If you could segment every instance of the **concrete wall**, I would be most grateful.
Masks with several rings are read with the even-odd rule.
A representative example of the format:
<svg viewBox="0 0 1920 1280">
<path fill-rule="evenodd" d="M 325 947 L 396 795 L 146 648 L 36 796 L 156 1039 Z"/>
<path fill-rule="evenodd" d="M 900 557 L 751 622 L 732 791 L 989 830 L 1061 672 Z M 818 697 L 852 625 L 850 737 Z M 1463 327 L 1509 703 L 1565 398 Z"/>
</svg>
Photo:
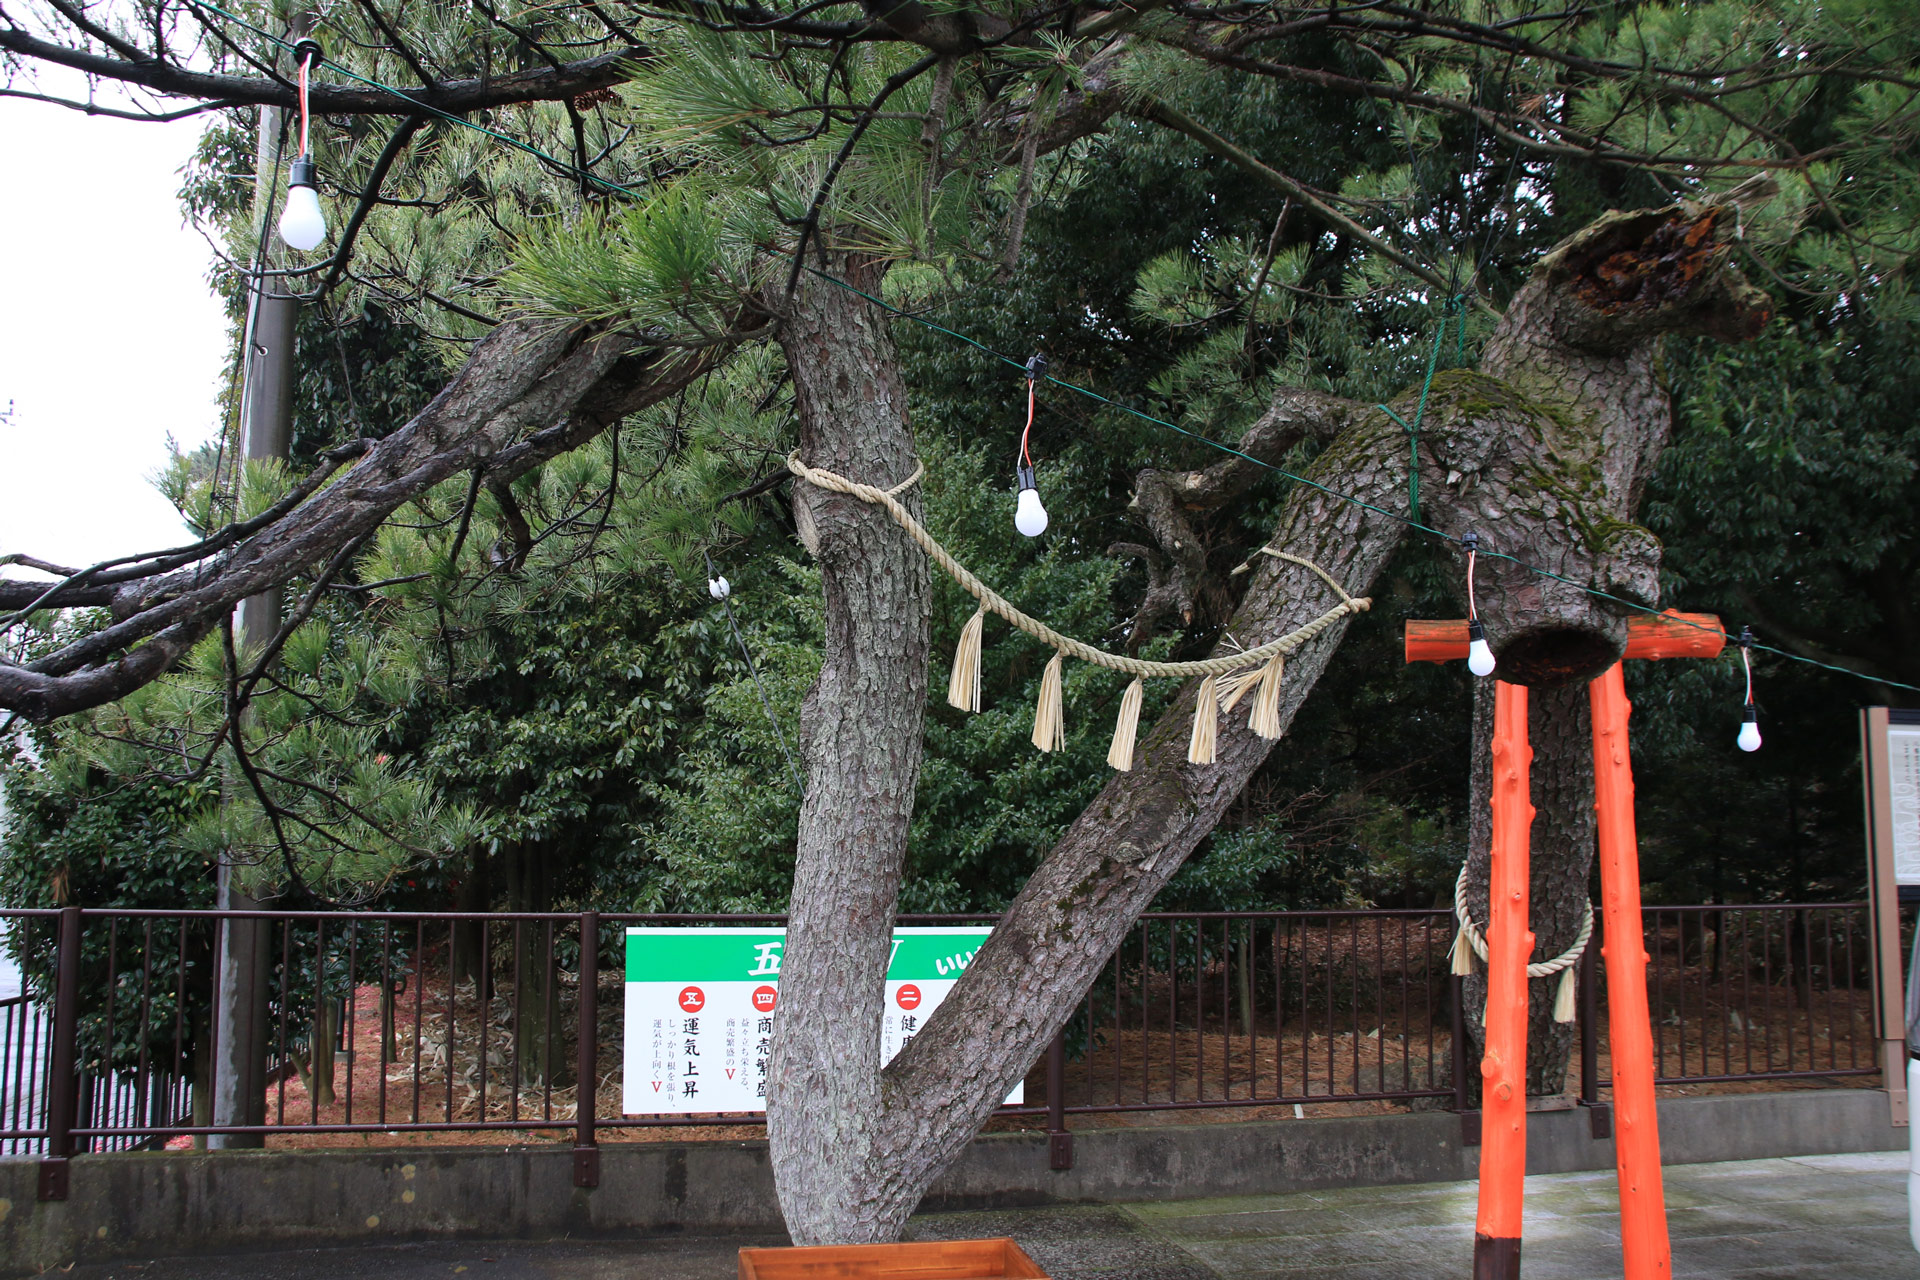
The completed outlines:
<svg viewBox="0 0 1920 1280">
<path fill-rule="evenodd" d="M 335 1242 L 455 1235 L 516 1237 L 778 1228 L 779 1222 L 765 1142 L 736 1143 L 614 1143 L 603 1147 L 601 1187 L 588 1192 L 571 1186 L 571 1152 L 566 1146 L 362 1150 L 191 1152 L 81 1156 L 73 1160 L 71 1199 L 37 1203 L 37 1161 L 0 1158 L 0 1274 L 29 1274 L 71 1261 Z M 1098 1130 L 1076 1134 L 1076 1168 L 1052 1173 L 1044 1134 L 983 1136 L 932 1190 L 927 1209 L 1276 1193 L 1325 1187 L 1471 1179 L 1478 1152 L 1462 1145 L 1460 1119 L 1447 1112 Z M 1885 1094 L 1861 1089 L 1669 1099 L 1660 1103 L 1661 1145 L 1670 1164 L 1905 1148 L 1908 1130 L 1891 1128 Z M 1584 1112 L 1548 1112 L 1529 1119 L 1529 1172 L 1611 1168 L 1613 1143 L 1591 1140 Z"/>
</svg>

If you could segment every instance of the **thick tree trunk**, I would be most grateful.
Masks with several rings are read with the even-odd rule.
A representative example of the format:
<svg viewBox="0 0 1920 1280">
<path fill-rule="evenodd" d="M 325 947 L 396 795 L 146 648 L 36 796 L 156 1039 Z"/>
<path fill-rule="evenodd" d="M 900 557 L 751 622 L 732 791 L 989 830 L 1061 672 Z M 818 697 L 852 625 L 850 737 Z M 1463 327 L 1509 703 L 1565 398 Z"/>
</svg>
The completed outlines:
<svg viewBox="0 0 1920 1280">
<path fill-rule="evenodd" d="M 928 633 L 926 563 L 878 509 L 803 487 L 796 495 L 817 535 L 828 606 L 824 667 L 802 715 L 809 772 L 769 1088 L 769 1136 L 788 1229 L 802 1243 L 894 1239 L 921 1197 L 1058 1030 L 1144 908 L 1216 822 L 1272 747 L 1247 729 L 1245 707 L 1221 724 L 1215 765 L 1189 766 L 1185 747 L 1198 689 L 1190 684 L 1139 746 L 1133 772 L 1115 777 L 1063 836 L 923 1031 L 881 1072 L 879 1030 L 887 948 L 920 749 Z M 1666 415 L 1649 342 L 1662 331 L 1751 332 L 1752 298 L 1712 244 L 1715 215 L 1686 210 L 1609 216 L 1548 257 L 1490 345 L 1488 363 L 1513 378 L 1461 372 L 1436 379 L 1418 452 L 1426 521 L 1453 536 L 1480 530 L 1499 550 L 1554 571 L 1570 585 L 1483 561 L 1481 612 L 1509 680 L 1576 690 L 1624 649 L 1624 617 L 1597 609 L 1581 583 L 1650 601 L 1657 585 L 1658 543 L 1627 520 Z M 1401 426 L 1368 406 L 1282 391 L 1267 434 L 1333 437 L 1303 484 L 1291 494 L 1269 545 L 1318 562 L 1356 596 L 1366 592 L 1406 532 L 1406 438 Z M 782 331 L 801 414 L 803 457 L 855 478 L 890 487 L 909 476 L 914 455 L 890 344 L 874 313 L 831 285 L 805 280 Z M 1227 631 L 1255 645 L 1297 628 L 1336 602 L 1326 585 L 1300 565 L 1261 556 Z M 1214 506 L 1246 489 L 1256 468 L 1238 461 L 1154 486 L 1165 502 L 1143 503 L 1155 528 L 1179 528 L 1175 505 Z M 1579 810 L 1591 800 L 1571 744 L 1541 771 L 1555 847 L 1586 848 Z M 1288 725 L 1345 634 L 1343 622 L 1306 644 L 1289 662 L 1279 718 Z M 1579 742 L 1584 713 L 1549 691 L 1536 732 L 1548 744 Z M 1543 902 L 1562 912 L 1565 882 L 1535 878 Z M 862 285 L 879 273 L 860 262 L 835 267 Z"/>
<path fill-rule="evenodd" d="M 1591 720 L 1586 683 L 1531 689 L 1527 721 L 1532 749 L 1531 798 L 1536 812 L 1531 832 L 1530 883 L 1530 926 L 1536 937 L 1534 962 L 1558 956 L 1577 936 L 1588 899 L 1588 884 L 1595 845 Z M 1475 683 L 1467 900 L 1472 917 L 1484 931 L 1489 916 L 1491 754 L 1493 685 L 1492 680 Z M 1563 1093 L 1575 1043 L 1574 1024 L 1557 1024 L 1551 1015 L 1559 977 L 1533 980 L 1529 992 L 1527 1090 L 1534 1097 Z M 1468 1022 L 1476 1062 L 1484 1042 L 1485 970 L 1478 966 L 1466 983 Z M 1479 1075 L 1469 1072 L 1469 1097 L 1477 1102 Z"/>
<path fill-rule="evenodd" d="M 1566 551 L 1550 542 L 1516 545 L 1504 522 L 1480 528 L 1488 547 L 1564 573 L 1573 583 L 1555 582 L 1503 561 L 1481 561 L 1479 607 L 1500 657 L 1499 677 L 1533 685 L 1528 705 L 1532 760 L 1531 919 L 1537 962 L 1559 955 L 1573 942 L 1585 913 L 1596 838 L 1588 680 L 1618 656 L 1607 643 L 1627 612 L 1584 591 L 1587 585 L 1651 605 L 1658 603 L 1657 546 L 1633 520 L 1648 480 L 1671 434 L 1671 405 L 1658 368 L 1663 333 L 1686 329 L 1728 338 L 1751 337 L 1768 314 L 1765 300 L 1721 268 L 1712 233 L 1720 215 L 1710 210 L 1693 217 L 1658 211 L 1608 215 L 1552 254 L 1518 296 L 1484 354 L 1480 371 L 1552 411 L 1557 431 L 1526 501 L 1536 505 L 1562 504 L 1577 493 L 1575 528 L 1600 572 L 1568 574 L 1559 561 Z M 1467 895 L 1471 916 L 1484 927 L 1488 918 L 1492 689 L 1477 690 L 1474 718 Z M 1558 977 L 1531 983 L 1527 1077 L 1530 1095 L 1563 1094 L 1574 1043 L 1573 1026 L 1551 1020 Z M 1484 972 L 1467 981 L 1469 1023 L 1477 1054 L 1482 1032 Z"/>
<path fill-rule="evenodd" d="M 851 498 L 799 485 L 796 497 L 816 534 L 825 601 L 823 667 L 802 708 L 801 739 L 807 774 L 768 1082 L 769 1137 L 783 1215 L 797 1243 L 856 1243 L 893 1239 L 904 1219 L 881 1186 L 893 1176 L 881 1154 L 884 978 L 922 748 L 930 630 L 928 560 L 882 510 Z M 794 380 L 803 461 L 861 481 L 889 488 L 908 479 L 917 465 L 906 400 L 884 314 L 846 290 L 803 274 L 779 333 Z M 872 293 L 885 268 L 855 255 L 835 255 L 830 272 Z M 915 487 L 902 500 L 918 514 L 921 499 Z"/>
</svg>

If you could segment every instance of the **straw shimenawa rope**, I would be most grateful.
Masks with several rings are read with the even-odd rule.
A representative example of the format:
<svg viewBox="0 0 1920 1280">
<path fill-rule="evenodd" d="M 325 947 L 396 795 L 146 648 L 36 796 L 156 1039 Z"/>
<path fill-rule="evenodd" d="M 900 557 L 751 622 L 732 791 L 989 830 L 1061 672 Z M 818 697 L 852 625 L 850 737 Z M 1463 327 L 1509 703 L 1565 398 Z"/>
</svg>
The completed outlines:
<svg viewBox="0 0 1920 1280">
<path fill-rule="evenodd" d="M 791 473 L 823 490 L 844 494 L 883 508 L 930 557 L 981 605 L 963 630 L 949 683 L 949 703 L 963 710 L 979 710 L 981 626 L 984 614 L 990 612 L 1057 651 L 1048 673 L 1057 680 L 1058 654 L 1137 677 L 1204 678 L 1188 760 L 1200 764 L 1213 763 L 1212 719 L 1222 701 L 1228 708 L 1257 681 L 1272 684 L 1255 703 L 1253 729 L 1264 737 L 1278 736 L 1277 698 L 1284 657 L 1344 618 L 1370 608 L 1370 598 L 1350 596 L 1335 578 L 1313 562 L 1267 546 L 1262 553 L 1310 568 L 1335 592 L 1341 603 L 1298 629 L 1261 646 L 1194 661 L 1160 662 L 1109 653 L 1055 630 L 1012 605 L 958 562 L 900 503 L 897 496 L 924 476 L 924 465 L 891 490 L 864 484 L 799 461 L 797 450 L 786 458 Z M 1063 744 L 1058 684 L 1045 682 L 1033 740 L 1044 751 Z M 1140 701 L 1131 687 L 1123 704 L 1109 763 L 1123 771 L 1129 770 Z"/>
<path fill-rule="evenodd" d="M 1527 965 L 1527 974 L 1530 979 L 1562 974 L 1556 996 L 1553 1012 L 1554 1022 L 1567 1023 L 1574 1021 L 1575 965 L 1583 955 L 1593 932 L 1594 916 L 1590 902 L 1576 937 L 1567 949 L 1552 959 Z M 1487 962 L 1488 950 L 1485 940 L 1468 913 L 1465 898 L 1467 867 L 1464 863 L 1455 887 L 1455 914 L 1459 925 L 1452 951 L 1452 973 L 1467 974 L 1472 972 L 1472 955 L 1477 954 L 1483 964 Z"/>
</svg>

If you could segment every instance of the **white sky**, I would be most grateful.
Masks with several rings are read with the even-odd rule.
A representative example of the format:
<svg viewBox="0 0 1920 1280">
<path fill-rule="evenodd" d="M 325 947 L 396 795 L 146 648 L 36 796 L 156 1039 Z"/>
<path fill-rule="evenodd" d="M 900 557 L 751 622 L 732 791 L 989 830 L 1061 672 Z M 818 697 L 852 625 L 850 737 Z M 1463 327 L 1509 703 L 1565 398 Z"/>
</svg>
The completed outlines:
<svg viewBox="0 0 1920 1280">
<path fill-rule="evenodd" d="M 55 105 L 0 98 L 0 356 L 0 414 L 13 401 L 12 419 L 0 421 L 0 553 L 19 552 L 74 566 L 187 540 L 180 519 L 146 479 L 164 463 L 169 431 L 186 449 L 215 436 L 217 382 L 227 339 L 225 319 L 206 282 L 213 253 L 198 233 L 186 227 L 175 193 L 203 123 L 195 118 L 161 125 L 87 116 Z"/>
</svg>

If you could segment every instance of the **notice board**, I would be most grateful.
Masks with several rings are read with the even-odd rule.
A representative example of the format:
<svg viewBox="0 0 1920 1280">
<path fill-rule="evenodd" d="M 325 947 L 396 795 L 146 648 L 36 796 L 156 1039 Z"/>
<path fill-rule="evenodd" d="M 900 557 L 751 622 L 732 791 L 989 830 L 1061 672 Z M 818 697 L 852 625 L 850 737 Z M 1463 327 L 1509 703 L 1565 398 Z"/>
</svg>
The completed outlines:
<svg viewBox="0 0 1920 1280">
<path fill-rule="evenodd" d="M 677 1113 L 749 1113 L 765 1111 L 766 1070 L 779 1003 L 779 974 L 785 938 L 784 927 L 630 927 L 626 936 L 623 1113 L 630 1115 Z M 908 1043 L 951 990 L 991 931 L 986 926 L 902 927 L 895 931 L 886 981 L 881 1055 L 886 1062 Z M 1008 1104 L 1023 1101 L 1023 1085 L 1016 1085 Z"/>
</svg>

